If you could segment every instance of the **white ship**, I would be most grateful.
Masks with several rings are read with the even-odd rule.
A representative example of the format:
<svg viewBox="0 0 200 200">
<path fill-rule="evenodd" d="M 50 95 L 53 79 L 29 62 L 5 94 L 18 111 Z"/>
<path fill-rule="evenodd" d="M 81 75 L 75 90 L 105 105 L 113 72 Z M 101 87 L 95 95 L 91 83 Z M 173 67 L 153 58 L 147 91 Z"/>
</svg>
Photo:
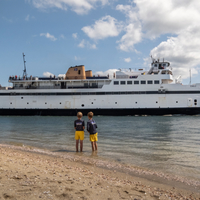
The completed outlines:
<svg viewBox="0 0 200 200">
<path fill-rule="evenodd" d="M 121 70 L 117 71 L 111 79 L 109 76 L 93 76 L 91 71 L 85 71 L 84 65 L 70 67 L 64 77 L 51 77 L 47 78 L 27 77 L 25 68 L 23 77 L 10 77 L 8 81 L 12 83 L 12 88 L 0 90 L 0 115 L 75 115 L 80 110 L 85 116 L 89 111 L 93 111 L 95 115 L 157 115 L 180 114 L 200 114 L 200 84 L 186 85 L 182 85 L 179 80 L 174 81 L 172 70 L 170 63 L 165 61 L 153 60 L 151 66 L 150 70 L 146 71 L 142 70 L 134 71 L 131 69 L 125 71 Z"/>
</svg>

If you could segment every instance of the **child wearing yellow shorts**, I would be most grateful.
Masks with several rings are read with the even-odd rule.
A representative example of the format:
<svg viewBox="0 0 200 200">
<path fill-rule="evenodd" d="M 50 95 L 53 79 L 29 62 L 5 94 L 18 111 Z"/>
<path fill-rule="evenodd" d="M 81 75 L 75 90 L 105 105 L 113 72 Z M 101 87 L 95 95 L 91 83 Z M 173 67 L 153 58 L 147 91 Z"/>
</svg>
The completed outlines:
<svg viewBox="0 0 200 200">
<path fill-rule="evenodd" d="M 74 121 L 74 127 L 76 131 L 75 133 L 76 147 L 76 152 L 78 152 L 79 141 L 80 139 L 80 152 L 84 151 L 83 150 L 83 146 L 84 134 L 85 125 L 84 120 L 81 119 L 83 115 L 80 111 L 79 113 L 78 111 L 77 116 L 78 119 Z"/>
<path fill-rule="evenodd" d="M 88 115 L 89 122 L 88 120 L 87 125 L 87 130 L 90 134 L 90 138 L 92 149 L 92 151 L 97 150 L 97 144 L 98 138 L 97 136 L 98 134 L 96 130 L 97 126 L 96 122 L 92 119 L 93 115 L 93 112 L 89 112 Z"/>
</svg>

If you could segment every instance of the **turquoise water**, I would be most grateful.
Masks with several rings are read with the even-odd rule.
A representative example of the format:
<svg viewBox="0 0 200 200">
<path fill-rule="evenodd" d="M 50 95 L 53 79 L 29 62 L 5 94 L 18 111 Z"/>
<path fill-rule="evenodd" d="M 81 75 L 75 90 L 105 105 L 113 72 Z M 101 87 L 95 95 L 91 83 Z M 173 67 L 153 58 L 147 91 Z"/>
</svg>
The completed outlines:
<svg viewBox="0 0 200 200">
<path fill-rule="evenodd" d="M 200 124 L 199 126 L 200 116 L 135 116 L 117 117 L 95 116 L 94 118 L 97 123 L 99 136 L 98 147 L 98 157 L 107 159 L 111 159 L 118 162 L 130 164 L 159 171 L 170 174 L 174 174 L 189 178 L 200 180 Z M 0 134 L 0 139 L 1 143 L 20 145 L 28 145 L 47 149 L 58 152 L 73 153 L 75 152 L 75 144 L 73 123 L 76 117 L 63 117 L 23 116 L 0 116 L 0 125 L 1 129 Z M 84 156 L 91 156 L 91 145 L 89 141 L 89 134 L 85 131 L 84 150 Z M 87 117 L 82 118 L 87 122 Z"/>
</svg>

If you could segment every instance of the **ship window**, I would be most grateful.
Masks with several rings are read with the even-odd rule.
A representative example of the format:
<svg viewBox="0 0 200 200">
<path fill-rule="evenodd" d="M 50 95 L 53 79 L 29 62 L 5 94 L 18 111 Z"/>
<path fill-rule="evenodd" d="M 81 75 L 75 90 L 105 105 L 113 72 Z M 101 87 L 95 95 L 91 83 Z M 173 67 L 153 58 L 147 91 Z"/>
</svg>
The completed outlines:
<svg viewBox="0 0 200 200">
<path fill-rule="evenodd" d="M 26 103 L 29 104 L 29 102 Z"/>
<path fill-rule="evenodd" d="M 23 97 L 20 98 L 23 99 Z"/>
<path fill-rule="evenodd" d="M 80 106 L 84 107 L 84 104 L 83 104 Z"/>
<path fill-rule="evenodd" d="M 47 104 L 47 102 L 44 103 Z"/>
<path fill-rule="evenodd" d="M 159 65 L 159 69 L 164 69 L 164 68 L 160 63 Z"/>
<path fill-rule="evenodd" d="M 114 81 L 114 85 L 119 85 L 119 81 Z"/>
<path fill-rule="evenodd" d="M 175 102 L 178 103 L 178 101 Z"/>
<path fill-rule="evenodd" d="M 81 70 L 78 70 L 78 74 L 81 74 Z"/>
<path fill-rule="evenodd" d="M 139 81 L 134 81 L 134 84 L 139 84 Z"/>
<path fill-rule="evenodd" d="M 155 102 L 158 103 L 158 101 Z"/>
<path fill-rule="evenodd" d="M 82 92 L 81 95 L 88 95 L 88 93 L 86 92 Z"/>
<path fill-rule="evenodd" d="M 88 88 L 89 86 L 89 84 L 88 83 L 84 83 L 84 88 Z"/>
<path fill-rule="evenodd" d="M 90 103 L 93 104 L 93 102 Z"/>
<path fill-rule="evenodd" d="M 138 103 L 136 102 L 135 102 L 136 104 Z"/>
<path fill-rule="evenodd" d="M 159 84 L 159 80 L 155 80 L 154 83 L 155 84 Z"/>
<path fill-rule="evenodd" d="M 153 84 L 153 81 L 152 80 L 148 80 L 147 83 L 149 84 Z"/>
<path fill-rule="evenodd" d="M 197 105 L 197 99 L 194 99 L 194 105 Z"/>
<path fill-rule="evenodd" d="M 114 103 L 117 104 L 117 102 Z"/>
<path fill-rule="evenodd" d="M 132 81 L 127 81 L 127 84 L 132 84 Z"/>
<path fill-rule="evenodd" d="M 122 85 L 125 85 L 125 81 L 120 81 L 121 86 Z"/>
<path fill-rule="evenodd" d="M 12 102 L 9 103 L 12 104 Z"/>
<path fill-rule="evenodd" d="M 141 81 L 141 84 L 146 84 L 146 81 Z"/>
<path fill-rule="evenodd" d="M 61 101 L 60 104 L 62 104 Z"/>
<path fill-rule="evenodd" d="M 97 88 L 98 87 L 97 83 L 92 83 L 92 87 L 95 88 Z"/>
</svg>

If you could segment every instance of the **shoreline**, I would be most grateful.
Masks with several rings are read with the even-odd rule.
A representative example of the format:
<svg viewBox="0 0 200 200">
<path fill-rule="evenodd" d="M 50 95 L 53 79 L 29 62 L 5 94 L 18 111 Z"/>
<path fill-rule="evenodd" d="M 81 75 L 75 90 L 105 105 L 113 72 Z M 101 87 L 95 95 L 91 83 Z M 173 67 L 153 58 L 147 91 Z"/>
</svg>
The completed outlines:
<svg viewBox="0 0 200 200">
<path fill-rule="evenodd" d="M 107 160 L 102 160 L 94 156 L 92 157 L 87 157 L 83 155 L 75 154 L 73 155 L 67 152 L 53 152 L 32 147 L 23 146 L 23 147 L 1 144 L 0 145 L 0 180 L 1 185 L 0 193 L 3 199 L 9 198 L 12 199 L 40 199 L 40 197 L 43 199 L 75 199 L 79 198 L 86 199 L 143 199 L 200 199 L 200 182 L 170 176 L 166 174 L 154 172 L 153 171 L 127 165 Z"/>
<path fill-rule="evenodd" d="M 97 153 L 90 151 L 91 155 L 88 154 L 88 151 L 78 152 L 70 150 L 60 150 L 44 148 L 21 144 L 13 143 L 5 144 L 7 143 L 0 143 L 0 147 L 6 147 L 20 150 L 29 152 L 33 152 L 37 153 L 51 156 L 55 156 L 72 161 L 73 162 L 78 162 L 84 164 L 94 165 L 94 166 L 110 170 L 114 170 L 119 171 L 125 173 L 132 173 L 136 176 L 140 176 L 139 177 L 143 176 L 146 178 L 153 176 L 154 176 L 154 179 L 159 179 L 163 180 L 174 181 L 182 183 L 188 186 L 200 187 L 200 180 L 195 180 L 191 178 L 189 179 L 186 177 L 178 176 L 173 174 L 169 174 L 161 171 L 156 171 L 149 168 L 146 168 L 128 163 L 123 163 L 115 161 L 117 160 L 112 160 L 108 158 L 102 157 L 100 157 Z"/>
</svg>

